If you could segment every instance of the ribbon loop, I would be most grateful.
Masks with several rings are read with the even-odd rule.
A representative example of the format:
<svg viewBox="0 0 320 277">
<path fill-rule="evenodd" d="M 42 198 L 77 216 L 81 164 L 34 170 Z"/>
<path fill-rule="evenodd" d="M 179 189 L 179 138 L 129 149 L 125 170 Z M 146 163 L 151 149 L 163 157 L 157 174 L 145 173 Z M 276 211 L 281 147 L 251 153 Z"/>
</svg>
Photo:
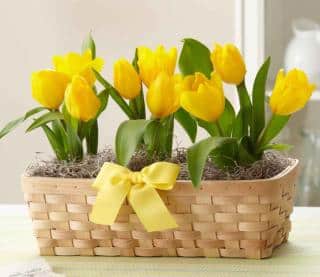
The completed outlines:
<svg viewBox="0 0 320 277">
<path fill-rule="evenodd" d="M 177 224 L 155 189 L 168 190 L 172 190 L 179 172 L 179 165 L 166 162 L 158 162 L 146 167 L 139 172 L 133 172 L 126 168 L 116 164 L 110 163 L 105 163 L 92 186 L 98 190 L 96 201 L 92 209 L 90 216 L 90 221 L 97 224 L 110 225 L 114 223 L 121 207 L 126 197 L 142 223 L 148 232 L 165 230 L 166 229 L 176 228 Z"/>
</svg>

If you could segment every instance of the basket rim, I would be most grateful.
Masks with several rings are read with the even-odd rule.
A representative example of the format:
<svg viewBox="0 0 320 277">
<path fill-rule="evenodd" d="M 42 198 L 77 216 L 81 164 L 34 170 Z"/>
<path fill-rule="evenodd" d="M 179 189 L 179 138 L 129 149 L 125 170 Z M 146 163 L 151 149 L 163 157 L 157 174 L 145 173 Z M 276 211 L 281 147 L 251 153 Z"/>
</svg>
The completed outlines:
<svg viewBox="0 0 320 277">
<path fill-rule="evenodd" d="M 263 179 L 237 180 L 203 180 L 201 181 L 201 185 L 205 185 L 214 183 L 227 184 L 235 183 L 239 184 L 244 183 L 246 184 L 251 183 L 257 183 L 276 182 L 280 179 L 281 179 L 297 169 L 299 165 L 299 160 L 297 159 L 289 158 L 292 162 L 292 164 L 290 165 L 281 172 L 274 176 L 270 178 Z M 62 182 L 80 182 L 80 183 L 84 182 L 88 182 L 92 183 L 95 178 L 74 178 L 54 177 L 32 176 L 28 176 L 25 171 L 24 171 L 22 175 L 21 176 L 21 180 L 27 180 L 32 181 L 30 180 L 40 181 L 40 180 L 48 182 L 57 182 L 55 181 L 59 180 Z M 186 180 L 182 180 L 178 179 L 175 183 L 191 183 L 190 179 Z"/>
</svg>

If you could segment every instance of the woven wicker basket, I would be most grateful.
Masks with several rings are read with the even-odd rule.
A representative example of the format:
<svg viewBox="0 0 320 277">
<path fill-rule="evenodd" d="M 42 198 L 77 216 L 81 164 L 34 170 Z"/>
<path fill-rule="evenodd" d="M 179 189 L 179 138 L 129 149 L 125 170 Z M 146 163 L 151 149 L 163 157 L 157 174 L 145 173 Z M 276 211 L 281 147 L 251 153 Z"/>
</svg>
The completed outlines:
<svg viewBox="0 0 320 277">
<path fill-rule="evenodd" d="M 179 228 L 162 232 L 146 232 L 130 206 L 126 202 L 122 207 L 115 224 L 108 226 L 96 225 L 88 221 L 88 215 L 95 200 L 96 193 L 91 187 L 92 179 L 71 179 L 36 177 L 22 177 L 22 183 L 25 199 L 28 204 L 33 223 L 33 228 L 38 241 L 41 255 L 70 255 L 135 256 L 231 257 L 252 258 L 258 259 L 271 256 L 274 248 L 287 241 L 290 228 L 290 221 L 289 217 L 293 208 L 293 197 L 297 175 L 298 161 L 294 160 L 292 165 L 274 178 L 262 180 L 240 181 L 203 181 L 200 189 L 196 190 L 189 181 L 178 181 L 173 190 L 169 191 L 159 191 L 159 193 L 178 223 Z"/>
</svg>

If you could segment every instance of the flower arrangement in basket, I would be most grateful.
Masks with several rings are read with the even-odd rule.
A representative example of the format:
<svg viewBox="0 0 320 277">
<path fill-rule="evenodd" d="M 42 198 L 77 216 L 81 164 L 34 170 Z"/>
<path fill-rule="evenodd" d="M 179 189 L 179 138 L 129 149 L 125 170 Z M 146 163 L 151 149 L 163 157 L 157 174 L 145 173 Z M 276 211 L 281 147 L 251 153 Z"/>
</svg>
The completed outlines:
<svg viewBox="0 0 320 277">
<path fill-rule="evenodd" d="M 212 52 L 202 43 L 194 39 L 184 39 L 182 50 L 178 59 L 177 48 L 167 50 L 162 45 L 154 50 L 144 47 L 137 47 L 132 62 L 121 58 L 114 64 L 113 85 L 100 74 L 104 61 L 96 56 L 95 42 L 90 35 L 83 44 L 83 52 L 53 57 L 54 68 L 32 73 L 32 96 L 40 105 L 19 118 L 7 124 L 0 132 L 0 139 L 27 119 L 34 118 L 26 132 L 39 128 L 43 130 L 58 160 L 68 163 L 80 163 L 86 154 L 97 154 L 98 144 L 98 117 L 107 108 L 108 98 L 112 98 L 129 119 L 120 124 L 115 137 L 115 161 L 106 161 L 95 179 L 83 179 L 33 176 L 23 175 L 22 180 L 23 188 L 33 221 L 33 225 L 42 255 L 170 256 L 201 256 L 262 258 L 270 256 L 274 248 L 288 239 L 298 161 L 291 158 L 281 172 L 271 178 L 248 180 L 204 180 L 204 168 L 213 165 L 221 171 L 228 173 L 238 166 L 247 167 L 262 159 L 266 150 L 286 150 L 290 146 L 272 142 L 288 122 L 292 114 L 303 108 L 311 96 L 314 88 L 303 71 L 294 69 L 286 73 L 279 71 L 270 99 L 266 98 L 266 82 L 271 58 L 265 61 L 257 73 L 250 94 L 245 84 L 246 66 L 237 48 L 230 44 L 223 46 L 217 44 Z M 179 162 L 172 162 L 174 129 L 175 121 L 180 124 L 190 139 L 193 145 L 185 151 L 189 180 L 177 180 L 180 168 Z M 240 108 L 237 112 L 224 94 L 223 83 L 236 85 Z M 135 171 L 128 166 L 138 151 L 144 152 L 141 170 Z M 208 138 L 196 142 L 198 127 L 207 131 Z M 266 101 L 271 110 L 271 116 L 267 120 L 265 111 Z M 180 72 L 176 73 L 177 58 Z M 146 106 L 151 115 L 147 115 Z"/>
</svg>

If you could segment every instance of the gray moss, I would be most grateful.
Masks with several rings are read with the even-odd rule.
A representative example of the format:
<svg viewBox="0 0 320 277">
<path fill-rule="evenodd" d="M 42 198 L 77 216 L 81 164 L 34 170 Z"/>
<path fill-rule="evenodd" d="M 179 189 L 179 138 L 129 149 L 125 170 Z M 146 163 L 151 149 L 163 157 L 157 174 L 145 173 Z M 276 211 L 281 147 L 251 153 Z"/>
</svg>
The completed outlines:
<svg viewBox="0 0 320 277">
<path fill-rule="evenodd" d="M 55 177 L 72 178 L 95 178 L 97 175 L 104 162 L 115 162 L 115 158 L 113 150 L 109 147 L 96 155 L 88 155 L 80 162 L 65 162 L 54 159 L 43 159 L 39 153 L 35 159 L 27 168 L 25 173 L 29 176 Z M 205 167 L 203 177 L 204 180 L 228 180 L 232 179 L 236 180 L 251 179 L 261 179 L 270 178 L 281 172 L 291 164 L 291 160 L 287 157 L 277 152 L 271 151 L 265 153 L 262 159 L 249 166 L 237 166 L 227 171 L 217 168 L 212 162 L 208 160 Z M 186 160 L 186 148 L 178 148 L 174 150 L 173 157 L 166 160 L 168 161 L 179 164 L 181 169 L 178 179 L 185 180 L 189 179 Z M 151 160 L 147 158 L 146 151 L 140 149 L 134 156 L 129 165 L 130 170 L 139 170 L 145 166 L 157 160 L 156 158 Z"/>
</svg>

